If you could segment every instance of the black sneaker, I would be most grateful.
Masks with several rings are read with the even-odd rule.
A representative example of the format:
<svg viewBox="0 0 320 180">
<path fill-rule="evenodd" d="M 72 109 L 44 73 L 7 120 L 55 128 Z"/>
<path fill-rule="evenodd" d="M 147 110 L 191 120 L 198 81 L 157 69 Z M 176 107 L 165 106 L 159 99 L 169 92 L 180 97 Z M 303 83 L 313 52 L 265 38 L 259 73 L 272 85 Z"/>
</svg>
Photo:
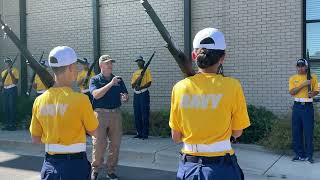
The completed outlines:
<svg viewBox="0 0 320 180">
<path fill-rule="evenodd" d="M 139 135 L 136 135 L 132 138 L 139 138 L 139 139 L 143 137 Z"/>
<path fill-rule="evenodd" d="M 107 176 L 106 177 L 110 180 L 118 180 L 118 176 L 114 173 L 110 173 L 112 174 L 107 174 Z"/>
<path fill-rule="evenodd" d="M 97 180 L 98 178 L 98 172 L 96 172 L 92 171 L 91 176 L 91 180 Z"/>
<path fill-rule="evenodd" d="M 295 162 L 300 161 L 305 161 L 305 159 L 299 156 L 296 156 L 291 160 Z"/>
<path fill-rule="evenodd" d="M 305 160 L 309 162 L 311 164 L 315 163 L 314 162 L 313 158 L 308 158 L 308 156 Z"/>
</svg>

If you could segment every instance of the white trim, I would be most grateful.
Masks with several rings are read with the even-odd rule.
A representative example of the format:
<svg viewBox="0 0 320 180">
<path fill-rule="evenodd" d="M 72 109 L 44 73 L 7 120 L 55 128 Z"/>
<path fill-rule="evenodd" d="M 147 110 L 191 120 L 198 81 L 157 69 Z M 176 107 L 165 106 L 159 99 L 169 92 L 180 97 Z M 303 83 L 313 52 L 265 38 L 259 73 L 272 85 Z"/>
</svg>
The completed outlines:
<svg viewBox="0 0 320 180">
<path fill-rule="evenodd" d="M 294 101 L 299 102 L 313 102 L 313 98 L 295 98 Z"/>
<path fill-rule="evenodd" d="M 81 93 L 85 93 L 89 92 L 89 89 L 84 89 L 86 90 L 81 90 Z"/>
<path fill-rule="evenodd" d="M 136 94 L 140 94 L 145 92 L 149 89 L 147 88 L 143 88 L 145 89 L 142 89 L 138 91 L 134 90 L 135 95 Z"/>
<path fill-rule="evenodd" d="M 73 153 L 86 151 L 86 144 L 84 143 L 78 143 L 76 144 L 67 145 L 55 144 L 45 144 L 45 152 L 49 152 L 62 153 Z"/>
<path fill-rule="evenodd" d="M 36 92 L 39 94 L 41 94 L 45 92 L 47 90 L 40 90 Z"/>
<path fill-rule="evenodd" d="M 225 151 L 232 150 L 231 144 L 230 140 L 224 140 L 226 141 L 222 141 L 211 144 L 192 144 L 184 143 L 184 147 L 183 147 L 185 151 L 198 152 L 221 152 Z"/>
<path fill-rule="evenodd" d="M 17 86 L 15 85 L 17 84 L 11 84 L 13 85 L 4 86 L 4 89 L 9 89 Z"/>
</svg>

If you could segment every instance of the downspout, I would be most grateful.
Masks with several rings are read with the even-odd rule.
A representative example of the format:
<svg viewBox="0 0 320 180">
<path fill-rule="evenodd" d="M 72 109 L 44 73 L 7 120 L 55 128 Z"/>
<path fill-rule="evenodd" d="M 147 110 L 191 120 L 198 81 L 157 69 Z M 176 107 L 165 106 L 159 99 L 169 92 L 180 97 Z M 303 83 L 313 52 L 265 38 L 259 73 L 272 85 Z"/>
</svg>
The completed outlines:
<svg viewBox="0 0 320 180">
<path fill-rule="evenodd" d="M 100 37 L 100 5 L 99 0 L 92 0 L 92 4 L 93 20 L 93 56 L 94 60 L 99 58 L 101 54 Z M 98 65 L 96 65 L 94 69 L 95 73 L 98 73 L 100 70 Z"/>
<path fill-rule="evenodd" d="M 26 0 L 19 0 L 19 6 L 20 24 L 20 39 L 23 45 L 25 45 L 26 48 L 27 46 L 27 22 L 26 14 L 27 16 L 26 9 Z M 21 73 L 20 77 L 21 89 L 21 94 L 25 94 L 26 91 L 27 93 L 28 79 L 27 65 L 26 60 L 23 55 L 20 55 L 21 60 L 20 67 Z"/>
<path fill-rule="evenodd" d="M 184 0 L 184 51 L 185 55 L 191 59 L 191 26 L 191 0 Z"/>
</svg>

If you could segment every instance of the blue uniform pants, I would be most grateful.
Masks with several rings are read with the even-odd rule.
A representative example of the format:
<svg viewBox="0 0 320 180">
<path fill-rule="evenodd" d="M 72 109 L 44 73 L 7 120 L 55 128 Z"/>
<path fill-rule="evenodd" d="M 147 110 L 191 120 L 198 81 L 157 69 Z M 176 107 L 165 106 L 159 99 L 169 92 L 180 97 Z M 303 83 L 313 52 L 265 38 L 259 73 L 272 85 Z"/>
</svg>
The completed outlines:
<svg viewBox="0 0 320 180">
<path fill-rule="evenodd" d="M 183 157 L 179 164 L 179 167 L 176 180 L 243 180 L 244 178 L 243 172 L 237 162 L 237 159 L 235 155 L 229 156 L 231 155 L 225 155 L 227 156 L 218 157 L 218 159 L 217 160 L 213 162 L 207 163 L 203 161 L 195 162 L 187 162 Z"/>
<path fill-rule="evenodd" d="M 3 102 L 5 121 L 5 125 L 7 129 L 15 129 L 16 127 L 16 108 L 17 102 L 16 104 L 17 94 L 18 92 L 17 87 L 13 87 L 8 89 L 3 89 L 3 96 L 4 102 Z"/>
<path fill-rule="evenodd" d="M 148 90 L 144 92 L 139 94 L 134 94 L 134 98 L 133 102 L 134 110 L 135 124 L 138 135 L 142 136 L 143 137 L 148 137 L 149 133 L 149 123 L 150 105 L 150 99 L 149 92 Z"/>
<path fill-rule="evenodd" d="M 304 104 L 294 102 L 296 103 L 293 105 L 292 118 L 292 141 L 293 149 L 297 156 L 299 156 L 305 158 L 305 157 L 312 158 L 313 154 L 313 143 L 314 121 L 314 110 L 313 105 L 312 103 L 308 103 Z"/>
<path fill-rule="evenodd" d="M 91 167 L 90 163 L 87 159 L 86 153 L 84 152 L 78 154 L 79 157 L 73 157 L 73 155 L 69 154 L 53 155 L 53 156 L 49 158 L 47 154 L 44 161 L 41 172 L 41 180 L 90 180 L 91 178 Z"/>
</svg>

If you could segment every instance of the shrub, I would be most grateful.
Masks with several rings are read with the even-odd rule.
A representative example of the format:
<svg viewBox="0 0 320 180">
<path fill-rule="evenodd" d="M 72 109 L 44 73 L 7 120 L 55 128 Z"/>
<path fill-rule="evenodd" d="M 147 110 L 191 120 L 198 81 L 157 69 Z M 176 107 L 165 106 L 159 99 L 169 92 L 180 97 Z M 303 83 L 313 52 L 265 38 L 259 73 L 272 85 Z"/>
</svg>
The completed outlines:
<svg viewBox="0 0 320 180">
<path fill-rule="evenodd" d="M 243 135 L 238 140 L 242 143 L 256 143 L 270 133 L 272 126 L 274 122 L 277 118 L 272 112 L 263 107 L 257 107 L 252 105 L 248 105 L 248 112 L 251 124 L 251 126 L 246 129 L 245 128 Z"/>
<path fill-rule="evenodd" d="M 269 135 L 264 138 L 261 142 L 262 145 L 266 147 L 266 148 L 277 152 L 286 153 L 290 152 L 292 148 L 292 135 L 291 130 L 292 132 L 291 116 L 291 112 L 290 114 L 279 120 L 275 122 Z M 314 149 L 315 151 L 320 150 L 320 114 L 317 112 L 315 112 L 315 116 L 314 137 Z"/>
</svg>

